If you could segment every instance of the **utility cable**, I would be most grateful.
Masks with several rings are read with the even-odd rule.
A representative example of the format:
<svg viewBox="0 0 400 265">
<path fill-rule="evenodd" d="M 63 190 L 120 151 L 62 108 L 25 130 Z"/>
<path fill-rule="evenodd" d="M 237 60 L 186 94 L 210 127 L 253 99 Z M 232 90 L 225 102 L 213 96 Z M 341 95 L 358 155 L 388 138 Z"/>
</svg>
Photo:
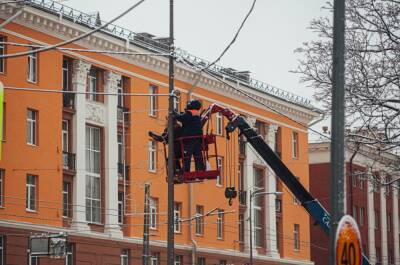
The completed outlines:
<svg viewBox="0 0 400 265">
<path fill-rule="evenodd" d="M 77 41 L 87 37 L 105 28 L 114 22 L 127 14 L 145 1 L 146 0 L 140 0 L 122 13 L 108 22 L 96 28 L 71 39 L 52 45 L 41 48 L 31 51 L 22 52 L 11 54 L 1 55 L 0 58 L 14 58 L 42 52 L 43 52 L 57 48 Z"/>
</svg>

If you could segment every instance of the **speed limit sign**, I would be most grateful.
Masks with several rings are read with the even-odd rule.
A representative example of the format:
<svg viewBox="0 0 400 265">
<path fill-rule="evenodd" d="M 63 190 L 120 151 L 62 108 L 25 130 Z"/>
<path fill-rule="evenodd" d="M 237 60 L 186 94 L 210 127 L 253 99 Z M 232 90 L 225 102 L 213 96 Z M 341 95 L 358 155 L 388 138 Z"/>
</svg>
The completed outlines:
<svg viewBox="0 0 400 265">
<path fill-rule="evenodd" d="M 338 225 L 335 242 L 336 250 L 336 265 L 361 265 L 362 261 L 362 256 L 361 239 L 359 229 L 354 219 L 349 215 L 343 216 Z"/>
</svg>

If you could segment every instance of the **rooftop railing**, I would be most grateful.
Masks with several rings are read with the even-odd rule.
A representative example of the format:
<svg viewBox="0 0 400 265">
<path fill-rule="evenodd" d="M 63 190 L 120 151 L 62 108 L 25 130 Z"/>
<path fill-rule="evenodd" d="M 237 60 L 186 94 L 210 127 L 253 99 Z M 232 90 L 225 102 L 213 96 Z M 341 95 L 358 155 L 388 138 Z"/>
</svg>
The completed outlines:
<svg viewBox="0 0 400 265">
<path fill-rule="evenodd" d="M 313 108 L 309 99 L 300 96 L 273 86 L 262 81 L 250 77 L 250 72 L 246 71 L 240 71 L 230 68 L 225 68 L 216 64 L 209 67 L 208 70 L 222 77 L 225 77 L 234 82 L 238 82 L 250 88 L 276 97 L 295 104 L 308 108 Z M 100 20 L 99 16 L 85 13 L 57 2 L 50 0 L 28 0 L 31 6 L 42 10 L 73 22 L 90 28 L 94 28 L 107 23 L 104 21 Z M 168 38 L 158 38 L 148 33 L 136 33 L 132 31 L 114 24 L 110 24 L 100 32 L 113 35 L 113 36 L 127 41 L 142 48 L 148 49 L 154 52 L 165 53 L 169 51 Z M 177 57 L 181 57 L 197 67 L 207 67 L 211 62 L 200 58 L 182 49 L 177 48 L 176 53 Z"/>
</svg>

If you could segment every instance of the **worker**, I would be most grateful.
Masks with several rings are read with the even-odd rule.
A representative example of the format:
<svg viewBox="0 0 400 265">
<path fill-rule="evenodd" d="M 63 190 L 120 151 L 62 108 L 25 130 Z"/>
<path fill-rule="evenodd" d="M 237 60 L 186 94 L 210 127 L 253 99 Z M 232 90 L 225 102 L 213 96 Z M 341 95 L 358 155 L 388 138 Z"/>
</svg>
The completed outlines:
<svg viewBox="0 0 400 265">
<path fill-rule="evenodd" d="M 186 111 L 182 113 L 175 113 L 175 119 L 182 123 L 182 134 L 184 154 L 183 153 L 184 160 L 183 162 L 184 166 L 184 172 L 190 172 L 191 158 L 194 157 L 196 171 L 204 171 L 205 169 L 202 152 L 203 137 L 202 124 L 200 114 L 200 110 L 202 106 L 201 102 L 198 100 L 192 100 L 187 103 Z"/>
</svg>

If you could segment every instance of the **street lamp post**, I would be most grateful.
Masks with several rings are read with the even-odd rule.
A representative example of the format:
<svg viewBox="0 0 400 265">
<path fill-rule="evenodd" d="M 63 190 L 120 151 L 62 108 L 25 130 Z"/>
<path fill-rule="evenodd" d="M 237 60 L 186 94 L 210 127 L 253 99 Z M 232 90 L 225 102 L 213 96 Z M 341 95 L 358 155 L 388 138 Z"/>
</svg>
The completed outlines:
<svg viewBox="0 0 400 265">
<path fill-rule="evenodd" d="M 284 193 L 280 192 L 268 192 L 257 190 L 252 192 L 250 192 L 249 211 L 249 217 L 248 219 L 250 223 L 250 235 L 249 233 L 250 243 L 249 247 L 250 249 L 250 261 L 249 265 L 253 265 L 253 244 L 252 231 L 253 227 L 252 218 L 252 201 L 254 197 L 265 195 L 280 195 Z"/>
</svg>

